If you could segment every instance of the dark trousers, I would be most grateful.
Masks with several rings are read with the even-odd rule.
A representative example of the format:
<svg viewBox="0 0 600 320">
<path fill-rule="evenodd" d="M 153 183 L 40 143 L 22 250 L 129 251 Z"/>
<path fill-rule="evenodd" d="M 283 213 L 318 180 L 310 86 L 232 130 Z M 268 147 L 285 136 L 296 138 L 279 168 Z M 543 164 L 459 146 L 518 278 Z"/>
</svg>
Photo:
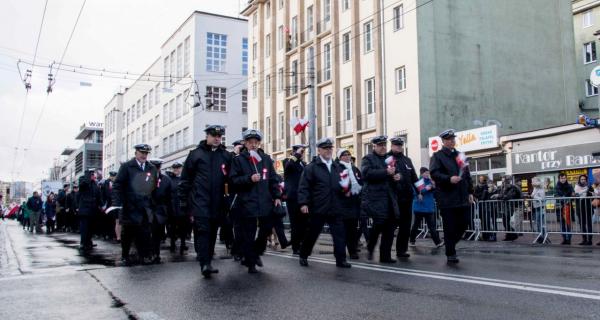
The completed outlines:
<svg viewBox="0 0 600 320">
<path fill-rule="evenodd" d="M 412 202 L 403 201 L 398 203 L 400 211 L 400 216 L 397 220 L 398 228 L 398 232 L 396 240 L 396 253 L 401 254 L 407 252 L 408 248 L 408 243 L 410 235 L 411 224 L 412 220 Z"/>
<path fill-rule="evenodd" d="M 221 215 L 219 218 L 219 226 L 220 228 L 219 233 L 219 237 L 220 241 L 224 243 L 228 249 L 230 249 L 233 243 L 233 225 L 230 218 L 226 215 Z"/>
<path fill-rule="evenodd" d="M 291 232 L 291 236 L 292 250 L 296 251 L 300 250 L 301 244 L 307 233 L 309 225 L 309 218 L 308 214 L 302 214 L 299 206 L 297 202 L 287 200 L 287 206 L 289 215 Z"/>
<path fill-rule="evenodd" d="M 240 228 L 241 234 L 241 249 L 243 257 L 244 257 L 246 266 L 250 267 L 256 265 L 256 262 L 259 256 L 263 254 L 266 249 L 267 238 L 271 234 L 272 224 L 272 217 L 249 218 L 243 218 L 240 220 L 241 224 Z M 258 230 L 258 236 L 257 233 L 257 228 Z"/>
<path fill-rule="evenodd" d="M 151 226 L 145 218 L 141 225 L 130 225 L 128 224 L 122 225 L 121 237 L 122 257 L 125 258 L 129 258 L 130 250 L 132 244 L 135 243 L 138 254 L 140 260 L 144 258 L 149 256 L 149 250 L 151 238 Z"/>
<path fill-rule="evenodd" d="M 590 204 L 583 201 L 581 201 L 577 204 L 582 207 L 577 211 L 577 216 L 580 222 L 581 228 L 581 233 L 592 233 L 593 224 L 592 223 L 592 217 L 593 209 Z M 585 242 L 592 242 L 592 234 L 583 234 L 581 239 Z"/>
<path fill-rule="evenodd" d="M 334 255 L 337 262 L 342 262 L 346 261 L 346 257 L 345 242 L 346 244 L 344 225 L 342 218 L 334 215 L 327 215 L 313 214 L 310 218 L 309 228 L 305 238 L 302 243 L 300 251 L 300 257 L 306 258 L 310 255 L 315 244 L 326 222 L 328 224 L 331 235 L 333 239 L 334 249 Z"/>
<path fill-rule="evenodd" d="M 369 218 L 365 216 L 361 216 L 359 219 L 359 229 L 356 240 L 358 246 L 358 244 L 362 235 L 367 243 L 369 239 L 370 226 L 369 228 Z"/>
<path fill-rule="evenodd" d="M 419 232 L 419 228 L 421 225 L 423 220 L 425 220 L 428 228 L 433 240 L 436 245 L 440 243 L 441 241 L 438 234 L 437 230 L 436 217 L 434 212 L 414 212 L 414 216 L 415 218 L 413 222 L 412 227 L 410 234 L 410 242 L 414 242 Z"/>
<path fill-rule="evenodd" d="M 283 247 L 287 247 L 289 244 L 288 240 L 285 234 L 285 230 L 282 217 L 273 217 L 273 230 L 274 230 L 277 237 L 278 241 L 282 248 Z"/>
<path fill-rule="evenodd" d="M 79 216 L 79 220 L 80 224 L 79 228 L 80 232 L 80 245 L 82 246 L 91 248 L 92 246 L 92 236 L 90 228 L 90 223 L 91 225 L 92 220 L 90 216 Z"/>
<path fill-rule="evenodd" d="M 343 222 L 345 233 L 345 241 L 347 250 L 350 255 L 354 255 L 357 254 L 357 246 L 360 235 L 358 228 L 358 218 L 351 218 L 349 219 L 344 219 Z"/>
<path fill-rule="evenodd" d="M 160 257 L 160 247 L 163 237 L 164 239 L 165 233 L 165 224 L 162 224 L 158 222 L 156 218 L 155 218 L 151 226 L 151 254 L 155 256 L 156 257 Z"/>
<path fill-rule="evenodd" d="M 174 245 L 177 239 L 180 239 L 180 245 L 185 247 L 185 243 L 190 227 L 190 222 L 188 216 L 170 216 L 167 225 L 167 231 L 173 245 Z"/>
<path fill-rule="evenodd" d="M 470 207 L 458 207 L 454 208 L 444 208 L 440 209 L 443 221 L 443 225 L 446 256 L 452 256 L 456 255 L 456 245 L 462 238 L 463 234 L 464 234 L 469 223 L 470 215 Z"/>
<path fill-rule="evenodd" d="M 52 219 L 48 218 L 46 222 L 46 232 L 49 233 L 53 233 L 55 230 L 55 221 Z"/>
<path fill-rule="evenodd" d="M 381 235 L 380 254 L 380 260 L 387 260 L 391 259 L 391 251 L 396 225 L 393 218 L 389 218 L 385 220 L 374 221 L 369 235 L 369 239 L 367 247 L 368 250 L 371 254 L 373 252 L 378 241 L 380 235 Z"/>
<path fill-rule="evenodd" d="M 231 250 L 231 254 L 235 256 L 242 257 L 242 237 L 243 233 L 242 226 L 242 220 L 244 219 L 239 218 L 237 212 L 232 211 L 230 214 L 230 218 L 232 222 L 233 228 L 233 241 Z"/>
<path fill-rule="evenodd" d="M 57 210 L 56 215 L 56 228 L 59 232 L 60 231 L 64 230 L 65 226 L 65 219 L 66 213 L 64 209 L 64 208 L 61 207 Z"/>
<path fill-rule="evenodd" d="M 217 218 L 204 218 L 194 217 L 193 229 L 194 235 L 194 247 L 197 255 L 197 259 L 201 265 L 206 265 L 211 263 L 216 242 L 218 227 L 219 222 Z"/>
</svg>

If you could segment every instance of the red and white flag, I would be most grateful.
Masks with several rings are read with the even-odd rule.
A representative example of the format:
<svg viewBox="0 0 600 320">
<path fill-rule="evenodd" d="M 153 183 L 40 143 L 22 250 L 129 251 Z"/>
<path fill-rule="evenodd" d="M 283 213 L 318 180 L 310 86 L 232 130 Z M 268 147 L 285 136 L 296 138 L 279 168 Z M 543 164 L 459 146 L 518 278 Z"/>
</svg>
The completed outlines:
<svg viewBox="0 0 600 320">
<path fill-rule="evenodd" d="M 414 184 L 418 191 L 420 192 L 425 189 L 426 186 L 425 181 L 423 178 L 414 183 Z"/>
<path fill-rule="evenodd" d="M 460 152 L 456 158 L 456 162 L 459 168 L 460 175 L 461 177 L 463 173 L 465 169 L 465 168 L 469 166 L 466 155 L 464 153 Z"/>
<path fill-rule="evenodd" d="M 342 188 L 344 193 L 346 193 L 349 191 L 350 185 L 350 181 L 348 169 L 344 169 L 340 174 L 340 185 Z"/>
<path fill-rule="evenodd" d="M 303 118 L 295 118 L 295 117 L 290 120 L 290 125 L 293 130 L 295 133 L 297 135 L 304 131 L 308 125 L 309 123 L 309 121 Z"/>
<path fill-rule="evenodd" d="M 395 160 L 394 156 L 390 156 L 385 159 L 385 163 L 389 166 L 387 167 L 395 167 L 396 163 L 396 158 Z"/>
<path fill-rule="evenodd" d="M 285 181 L 284 183 L 283 181 L 279 183 L 278 186 L 281 193 L 283 194 L 285 189 Z"/>
<path fill-rule="evenodd" d="M 256 151 L 252 150 L 250 150 L 250 161 L 255 165 L 262 161 L 262 159 L 260 155 Z"/>
<path fill-rule="evenodd" d="M 227 176 L 227 172 L 225 164 L 222 164 L 221 166 L 221 170 L 224 176 Z"/>
</svg>

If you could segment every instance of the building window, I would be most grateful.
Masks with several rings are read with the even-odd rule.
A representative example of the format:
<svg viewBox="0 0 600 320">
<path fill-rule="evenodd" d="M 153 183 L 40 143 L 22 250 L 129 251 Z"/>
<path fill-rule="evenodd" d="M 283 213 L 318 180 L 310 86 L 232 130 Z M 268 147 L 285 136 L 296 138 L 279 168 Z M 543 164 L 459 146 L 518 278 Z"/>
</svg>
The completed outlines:
<svg viewBox="0 0 600 320">
<path fill-rule="evenodd" d="M 171 99 L 169 103 L 169 123 L 171 123 L 175 121 L 176 120 L 175 115 L 175 99 Z"/>
<path fill-rule="evenodd" d="M 169 82 L 171 87 L 173 86 L 174 82 L 174 81 L 173 77 L 176 76 L 176 56 L 175 58 L 176 52 L 177 51 L 173 50 L 170 55 L 170 82 Z"/>
<path fill-rule="evenodd" d="M 156 115 L 154 121 L 154 132 L 155 136 L 158 136 L 159 134 L 159 122 L 160 116 L 158 115 Z"/>
<path fill-rule="evenodd" d="M 342 7 L 342 11 L 345 11 L 349 9 L 350 7 L 350 0 L 342 0 L 341 3 Z"/>
<path fill-rule="evenodd" d="M 281 10 L 284 6 L 284 0 L 279 0 L 279 9 Z"/>
<path fill-rule="evenodd" d="M 299 108 L 300 107 L 296 106 L 292 108 L 292 113 L 294 118 L 298 118 L 300 117 Z"/>
<path fill-rule="evenodd" d="M 207 33 L 207 51 L 206 70 L 210 72 L 225 72 L 226 70 L 227 39 L 227 35 L 212 33 Z"/>
<path fill-rule="evenodd" d="M 280 92 L 283 91 L 284 85 L 284 81 L 283 68 L 279 68 L 278 73 L 278 89 Z"/>
<path fill-rule="evenodd" d="M 153 119 L 150 119 L 148 123 L 148 138 L 150 139 L 154 137 L 154 133 L 153 129 L 154 129 Z"/>
<path fill-rule="evenodd" d="M 265 56 L 266 58 L 270 57 L 271 45 L 271 35 L 269 34 L 267 34 L 265 38 Z"/>
<path fill-rule="evenodd" d="M 243 38 L 242 41 L 242 75 L 248 75 L 248 40 L 247 38 Z"/>
<path fill-rule="evenodd" d="M 590 79 L 586 80 L 586 97 L 589 97 L 598 95 L 598 87 L 596 87 L 592 85 Z"/>
<path fill-rule="evenodd" d="M 256 60 L 258 55 L 257 50 L 257 44 L 255 41 L 253 44 L 253 60 Z"/>
<path fill-rule="evenodd" d="M 190 37 L 188 36 L 184 41 L 184 75 L 186 76 L 190 74 Z"/>
<path fill-rule="evenodd" d="M 258 129 L 257 121 L 254 121 L 252 124 L 252 128 L 254 129 Z"/>
<path fill-rule="evenodd" d="M 159 89 L 160 84 L 157 84 L 155 88 L 155 104 L 159 104 L 160 102 L 160 87 Z"/>
<path fill-rule="evenodd" d="M 271 6 L 270 2 L 266 2 L 266 19 L 269 19 L 270 17 Z"/>
<path fill-rule="evenodd" d="M 331 0 L 324 0 L 323 3 L 323 21 L 325 22 L 329 22 L 331 19 Z"/>
<path fill-rule="evenodd" d="M 284 114 L 283 112 L 279 112 L 278 115 L 278 138 L 280 139 L 284 139 L 285 137 L 285 125 Z M 281 146 L 281 147 L 277 149 L 283 149 L 283 146 Z"/>
<path fill-rule="evenodd" d="M 183 146 L 182 133 L 181 131 L 177 131 L 175 136 L 176 138 L 176 150 L 178 150 L 182 149 Z"/>
<path fill-rule="evenodd" d="M 242 113 L 246 114 L 248 110 L 248 98 L 247 94 L 248 94 L 246 89 L 243 89 L 242 92 L 242 98 L 241 96 L 242 104 Z"/>
<path fill-rule="evenodd" d="M 147 111 L 147 95 L 144 95 L 142 99 L 142 111 L 143 109 L 142 113 L 145 114 Z"/>
<path fill-rule="evenodd" d="M 367 114 L 371 114 L 375 112 L 375 99 L 374 82 L 374 78 L 370 78 L 372 79 L 368 79 L 365 81 L 366 105 L 366 110 Z"/>
<path fill-rule="evenodd" d="M 164 104 L 163 107 L 163 126 L 166 126 L 169 122 L 168 104 Z"/>
<path fill-rule="evenodd" d="M 151 109 L 154 103 L 154 89 L 150 89 L 148 96 L 148 109 Z"/>
<path fill-rule="evenodd" d="M 163 138 L 163 139 L 164 154 L 163 155 L 170 153 L 168 141 L 168 138 Z"/>
<path fill-rule="evenodd" d="M 177 80 L 181 79 L 183 76 L 183 45 L 181 44 L 179 44 L 177 48 L 177 75 L 178 79 Z"/>
<path fill-rule="evenodd" d="M 270 116 L 267 116 L 265 120 L 265 127 L 266 125 L 265 134 L 265 140 L 268 144 L 271 140 L 271 120 Z"/>
<path fill-rule="evenodd" d="M 190 96 L 189 92 L 191 91 L 188 89 L 184 91 L 182 100 L 183 100 L 182 104 L 183 112 L 184 115 L 188 113 L 189 111 L 189 106 L 187 102 L 186 102 L 187 100 Z"/>
<path fill-rule="evenodd" d="M 298 64 L 297 60 L 294 60 L 292 63 L 291 78 L 292 76 L 291 83 L 291 92 L 292 94 L 296 94 L 298 91 L 298 73 L 297 75 L 298 68 Z"/>
<path fill-rule="evenodd" d="M 370 21 L 364 24 L 364 32 L 363 30 L 364 38 L 364 53 L 369 52 L 373 50 L 372 31 L 373 23 L 374 22 Z"/>
<path fill-rule="evenodd" d="M 186 147 L 189 145 L 190 145 L 189 138 L 190 140 L 189 133 L 189 127 L 187 127 L 183 129 L 183 146 Z"/>
<path fill-rule="evenodd" d="M 395 69 L 396 87 L 396 92 L 400 92 L 406 89 L 406 74 L 405 65 L 401 67 Z"/>
<path fill-rule="evenodd" d="M 210 86 L 206 88 L 207 95 L 206 104 L 206 109 L 209 111 L 219 111 L 226 112 L 226 88 L 220 87 L 212 87 Z"/>
<path fill-rule="evenodd" d="M 342 36 L 342 47 L 343 53 L 342 51 L 343 61 L 345 62 L 349 61 L 351 57 L 351 52 L 350 37 L 351 33 L 349 31 Z"/>
<path fill-rule="evenodd" d="M 326 43 L 324 46 L 324 63 L 323 80 L 326 81 L 331 79 L 331 43 Z"/>
<path fill-rule="evenodd" d="M 588 10 L 590 11 L 587 11 L 582 14 L 583 18 L 583 28 L 585 28 L 589 27 L 593 25 L 593 21 L 592 10 Z"/>
<path fill-rule="evenodd" d="M 163 66 L 164 84 L 165 89 L 167 86 L 167 80 L 170 79 L 169 61 L 169 57 L 168 56 L 164 58 Z"/>
<path fill-rule="evenodd" d="M 174 152 L 176 151 L 176 147 L 175 143 L 176 143 L 175 139 L 175 135 L 173 134 L 172 133 L 169 137 L 169 148 L 170 152 Z"/>
<path fill-rule="evenodd" d="M 253 22 L 253 26 L 257 26 L 258 22 L 258 14 L 256 11 L 253 15 L 253 19 L 252 17 Z"/>
<path fill-rule="evenodd" d="M 142 111 L 141 104 L 141 100 L 137 100 L 136 107 L 136 119 L 139 119 L 142 113 L 140 112 Z"/>
<path fill-rule="evenodd" d="M 325 122 L 325 126 L 331 126 L 332 124 L 332 96 L 333 95 L 329 94 L 324 96 L 324 106 Z"/>
<path fill-rule="evenodd" d="M 393 30 L 396 31 L 401 29 L 404 28 L 404 10 L 403 5 L 399 5 L 393 9 Z"/>
<path fill-rule="evenodd" d="M 142 142 L 146 142 L 147 140 L 147 125 L 145 124 L 142 125 L 141 136 L 142 136 L 141 140 Z"/>
<path fill-rule="evenodd" d="M 290 46 L 291 44 L 291 49 L 295 48 L 297 45 L 297 37 L 298 27 L 297 16 L 294 16 L 291 21 L 291 41 Z"/>
<path fill-rule="evenodd" d="M 176 97 L 176 119 L 180 119 L 182 115 L 182 98 L 181 94 Z"/>
<path fill-rule="evenodd" d="M 257 82 L 255 82 L 257 81 L 253 82 L 252 89 L 253 98 L 256 98 L 257 96 Z"/>
<path fill-rule="evenodd" d="M 344 116 L 344 120 L 351 120 L 352 118 L 352 89 L 351 87 L 347 87 L 343 89 Z"/>
<path fill-rule="evenodd" d="M 584 63 L 589 63 L 596 62 L 596 48 L 595 41 L 593 41 L 584 44 Z"/>
<path fill-rule="evenodd" d="M 265 94 L 266 98 L 270 98 L 271 92 L 271 79 L 270 75 L 266 75 L 265 80 Z"/>
<path fill-rule="evenodd" d="M 284 40 L 284 30 L 282 25 L 278 27 L 278 50 L 281 50 L 283 48 Z"/>
<path fill-rule="evenodd" d="M 312 5 L 307 8 L 307 22 L 306 20 L 307 26 L 307 32 L 312 34 L 314 21 L 313 11 L 313 7 Z"/>
</svg>

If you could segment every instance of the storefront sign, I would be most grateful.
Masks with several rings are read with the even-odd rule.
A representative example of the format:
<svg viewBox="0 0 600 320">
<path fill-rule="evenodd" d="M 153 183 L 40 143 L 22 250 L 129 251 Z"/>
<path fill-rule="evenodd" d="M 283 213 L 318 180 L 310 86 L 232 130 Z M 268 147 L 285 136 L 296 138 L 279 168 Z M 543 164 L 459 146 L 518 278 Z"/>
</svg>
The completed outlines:
<svg viewBox="0 0 600 320">
<path fill-rule="evenodd" d="M 464 131 L 456 132 L 456 149 L 462 152 L 468 152 L 489 149 L 496 148 L 498 145 L 498 133 L 497 126 L 491 126 L 483 127 Z M 430 156 L 442 148 L 442 140 L 438 137 L 429 137 L 429 154 Z"/>
<path fill-rule="evenodd" d="M 600 143 L 583 144 L 524 152 L 511 153 L 512 173 L 514 174 L 557 171 L 581 168 L 596 167 L 600 166 L 600 156 L 593 156 L 592 154 L 600 151 Z"/>
</svg>

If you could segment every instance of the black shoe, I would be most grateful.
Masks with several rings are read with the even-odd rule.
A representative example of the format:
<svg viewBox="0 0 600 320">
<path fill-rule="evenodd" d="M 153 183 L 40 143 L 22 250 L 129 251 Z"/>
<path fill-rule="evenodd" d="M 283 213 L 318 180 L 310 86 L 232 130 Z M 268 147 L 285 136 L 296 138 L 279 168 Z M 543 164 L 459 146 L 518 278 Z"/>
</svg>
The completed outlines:
<svg viewBox="0 0 600 320">
<path fill-rule="evenodd" d="M 447 259 L 447 263 L 451 264 L 455 264 L 459 263 L 459 260 L 456 255 L 451 255 L 453 256 L 448 256 Z"/>
<path fill-rule="evenodd" d="M 307 258 L 303 258 L 301 257 L 300 256 L 299 261 L 300 266 L 307 267 L 308 267 L 308 263 Z"/>
<path fill-rule="evenodd" d="M 210 278 L 212 274 L 212 272 L 210 268 L 210 265 L 201 265 L 201 272 L 205 279 L 206 278 Z"/>
<path fill-rule="evenodd" d="M 397 261 L 397 260 L 390 258 L 386 258 L 388 259 L 380 259 L 380 263 L 396 263 Z"/>
<path fill-rule="evenodd" d="M 300 251 L 298 249 L 294 249 L 293 251 L 293 255 L 299 255 Z"/>
<path fill-rule="evenodd" d="M 592 245 L 592 241 L 588 241 L 584 244 L 587 246 L 591 246 Z"/>
<path fill-rule="evenodd" d="M 240 255 L 234 255 L 233 257 L 234 261 L 239 262 L 243 259 L 242 258 Z"/>
<path fill-rule="evenodd" d="M 368 251 L 367 258 L 370 262 L 371 261 L 373 260 L 373 253 L 372 251 Z"/>
<path fill-rule="evenodd" d="M 336 262 L 336 267 L 341 268 L 351 268 L 351 264 L 346 261 Z"/>
<path fill-rule="evenodd" d="M 157 256 L 153 258 L 152 261 L 153 264 L 159 264 L 161 263 L 161 259 L 160 256 Z"/>
<path fill-rule="evenodd" d="M 290 246 L 290 243 L 288 242 L 284 243 L 280 243 L 280 247 L 282 251 L 283 250 Z"/>
<path fill-rule="evenodd" d="M 171 252 L 175 252 L 176 248 L 176 245 L 174 240 L 171 240 L 169 248 L 170 253 Z"/>
<path fill-rule="evenodd" d="M 583 241 L 578 244 L 578 245 L 582 246 L 587 245 L 587 241 Z"/>
<path fill-rule="evenodd" d="M 248 267 L 248 273 L 251 274 L 257 274 L 258 272 L 258 271 L 255 266 L 252 266 Z"/>
<path fill-rule="evenodd" d="M 410 254 L 406 253 L 406 252 L 402 253 L 398 253 L 396 256 L 399 258 L 406 258 L 410 257 Z"/>
<path fill-rule="evenodd" d="M 264 266 L 262 261 L 260 257 L 257 257 L 256 262 L 255 261 L 256 266 L 261 267 L 263 267 Z"/>
<path fill-rule="evenodd" d="M 571 245 L 571 241 L 569 240 L 563 240 L 561 243 L 561 245 Z"/>
<path fill-rule="evenodd" d="M 355 254 L 350 254 L 350 259 L 354 260 L 358 260 L 359 258 L 358 254 L 354 253 Z"/>
<path fill-rule="evenodd" d="M 134 264 L 132 260 L 130 259 L 132 258 L 126 257 L 122 257 L 121 259 L 121 263 L 122 262 L 124 266 L 133 266 Z"/>
</svg>

